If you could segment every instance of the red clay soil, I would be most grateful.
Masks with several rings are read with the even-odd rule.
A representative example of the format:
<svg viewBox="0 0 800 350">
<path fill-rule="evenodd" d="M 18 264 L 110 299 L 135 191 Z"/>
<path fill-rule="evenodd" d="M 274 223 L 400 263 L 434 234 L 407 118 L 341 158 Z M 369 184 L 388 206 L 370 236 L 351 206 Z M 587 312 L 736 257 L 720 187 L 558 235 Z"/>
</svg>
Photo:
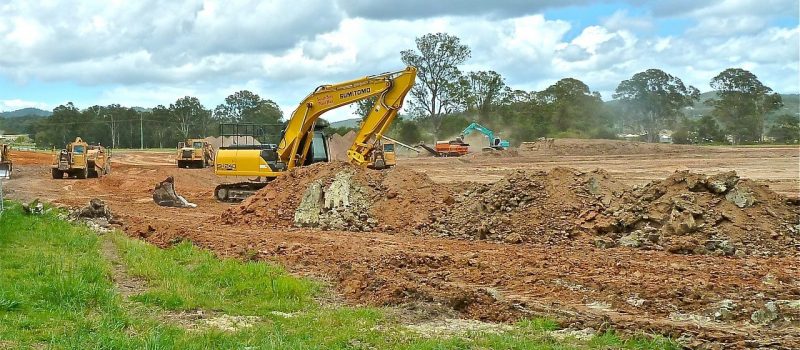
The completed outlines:
<svg viewBox="0 0 800 350">
<path fill-rule="evenodd" d="M 221 180 L 208 169 L 178 169 L 172 166 L 134 166 L 114 164 L 113 174 L 104 179 L 54 180 L 49 177 L 49 157 L 44 156 L 39 164 L 17 167 L 18 175 L 3 184 L 7 195 L 15 200 L 41 199 L 72 206 L 84 206 L 92 198 L 102 198 L 119 219 L 126 234 L 165 247 L 186 239 L 221 256 L 281 262 L 292 272 L 330 281 L 333 289 L 352 304 L 387 305 L 423 302 L 450 306 L 465 317 L 493 321 L 507 321 L 542 315 L 552 316 L 565 326 L 605 328 L 610 327 L 621 333 L 651 332 L 684 338 L 688 345 L 726 344 L 727 348 L 751 348 L 800 349 L 800 316 L 797 304 L 800 299 L 800 261 L 796 252 L 782 256 L 693 254 L 689 255 L 621 246 L 602 248 L 594 246 L 595 233 L 582 233 L 568 240 L 542 241 L 520 234 L 527 243 L 509 244 L 502 241 L 431 236 L 427 231 L 413 232 L 414 222 L 430 219 L 429 215 L 410 216 L 410 212 L 434 213 L 469 201 L 470 196 L 462 193 L 485 185 L 435 183 L 399 167 L 391 172 L 355 176 L 353 182 L 367 188 L 371 200 L 384 208 L 368 213 L 371 219 L 394 220 L 394 230 L 378 227 L 386 232 L 354 232 L 291 227 L 291 211 L 282 214 L 267 203 L 247 214 L 246 203 L 234 206 L 215 202 L 210 193 Z M 538 193 L 537 203 L 550 203 L 541 208 L 530 207 L 512 208 L 511 216 L 519 220 L 527 211 L 557 209 L 579 216 L 581 224 L 596 224 L 582 215 L 582 209 L 598 207 L 597 216 L 608 214 L 599 208 L 608 192 L 613 194 L 615 176 L 604 177 L 603 172 L 577 172 L 550 179 L 547 174 L 533 171 L 529 182 L 546 189 L 557 188 L 563 192 Z M 159 208 L 149 200 L 152 187 L 168 175 L 175 176 L 177 192 L 200 205 L 196 209 Z M 746 208 L 734 208 L 749 218 L 731 222 L 747 225 L 746 220 L 763 220 L 761 214 L 770 208 L 780 218 L 789 215 L 755 187 L 756 204 Z M 648 211 L 660 207 L 659 200 L 674 197 L 670 191 L 653 201 L 640 201 L 645 190 L 629 189 L 616 199 L 627 212 L 635 212 L 627 207 L 641 202 Z M 294 178 L 287 176 L 274 181 L 286 181 L 279 202 L 286 206 L 301 198 L 303 190 L 295 186 L 313 175 L 298 172 Z M 702 192 L 696 192 L 696 203 L 710 204 L 715 199 Z M 221 225 L 223 213 L 237 215 L 240 220 Z M 473 164 L 460 163 L 462 173 L 467 166 L 479 169 L 484 164 L 476 160 Z M 505 189 L 489 185 L 484 192 L 500 193 Z M 610 235 L 631 233 L 626 229 L 605 234 Z M 549 220 L 561 221 L 561 215 L 552 215 Z M 505 169 L 509 179 L 519 176 Z M 563 168 L 549 173 L 569 172 Z"/>
</svg>

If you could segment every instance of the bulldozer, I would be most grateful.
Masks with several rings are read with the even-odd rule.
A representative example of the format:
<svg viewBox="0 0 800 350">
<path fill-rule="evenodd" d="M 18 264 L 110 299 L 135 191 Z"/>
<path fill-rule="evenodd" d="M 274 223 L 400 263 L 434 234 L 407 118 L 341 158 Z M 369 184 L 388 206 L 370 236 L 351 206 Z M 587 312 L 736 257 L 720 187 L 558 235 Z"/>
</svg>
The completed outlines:
<svg viewBox="0 0 800 350">
<path fill-rule="evenodd" d="M 91 145 L 82 140 L 79 136 L 74 141 L 67 144 L 66 147 L 58 152 L 54 152 L 54 161 L 51 167 L 53 179 L 61 179 L 65 176 L 79 178 L 77 179 L 93 178 L 109 174 L 111 170 L 110 158 L 111 154 L 106 148 L 100 145 Z"/>
<path fill-rule="evenodd" d="M 210 143 L 202 139 L 189 139 L 184 142 L 179 142 L 177 149 L 176 161 L 178 168 L 203 168 L 214 165 L 214 150 Z"/>
<path fill-rule="evenodd" d="M 13 168 L 12 160 L 9 153 L 10 147 L 6 144 L 0 144 L 0 179 L 10 179 Z"/>
</svg>

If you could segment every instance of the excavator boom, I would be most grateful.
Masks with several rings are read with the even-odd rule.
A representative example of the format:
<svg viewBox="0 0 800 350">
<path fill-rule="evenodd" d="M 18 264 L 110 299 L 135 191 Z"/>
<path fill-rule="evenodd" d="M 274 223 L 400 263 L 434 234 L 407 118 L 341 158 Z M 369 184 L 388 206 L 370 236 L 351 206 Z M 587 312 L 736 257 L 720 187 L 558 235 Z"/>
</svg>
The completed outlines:
<svg viewBox="0 0 800 350">
<path fill-rule="evenodd" d="M 351 162 L 360 165 L 367 165 L 370 161 L 369 157 L 395 118 L 403 103 L 405 97 L 412 87 L 416 77 L 416 68 L 409 66 L 406 70 L 395 73 L 393 78 L 390 80 L 391 84 L 390 88 L 382 92 L 380 96 L 376 101 L 357 134 L 353 144 L 348 151 L 348 157 Z"/>
</svg>

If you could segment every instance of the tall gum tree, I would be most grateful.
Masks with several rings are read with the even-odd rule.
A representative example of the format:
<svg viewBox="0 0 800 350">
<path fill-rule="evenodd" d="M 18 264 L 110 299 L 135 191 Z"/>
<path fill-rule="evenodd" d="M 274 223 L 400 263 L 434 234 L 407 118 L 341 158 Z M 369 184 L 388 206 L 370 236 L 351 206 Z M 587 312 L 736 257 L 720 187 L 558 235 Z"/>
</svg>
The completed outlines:
<svg viewBox="0 0 800 350">
<path fill-rule="evenodd" d="M 725 129 L 735 143 L 763 141 L 764 135 L 764 127 L 767 113 L 778 109 L 783 106 L 782 100 L 779 94 L 773 93 L 772 89 L 764 85 L 752 72 L 739 68 L 728 68 L 712 79 L 710 85 L 717 93 L 717 98 L 705 102 L 714 108 L 712 114 L 725 125 Z"/>
<path fill-rule="evenodd" d="M 471 55 L 471 49 L 466 45 L 462 44 L 458 37 L 445 33 L 430 33 L 416 39 L 416 49 L 401 51 L 401 59 L 407 65 L 417 67 L 417 81 L 410 93 L 411 97 L 410 104 L 412 110 L 417 114 L 429 117 L 433 126 L 434 136 L 438 137 L 444 115 L 458 111 L 464 106 L 464 94 L 461 86 L 462 76 L 458 66 L 466 61 Z"/>
<path fill-rule="evenodd" d="M 634 74 L 630 79 L 622 81 L 616 89 L 613 98 L 620 100 L 626 112 L 630 114 L 632 118 L 646 133 L 648 142 L 657 142 L 659 138 L 659 132 L 664 129 L 673 127 L 678 116 L 682 114 L 680 109 L 693 105 L 699 98 L 699 90 L 692 86 L 687 86 L 678 78 L 658 69 L 650 69 Z"/>
</svg>

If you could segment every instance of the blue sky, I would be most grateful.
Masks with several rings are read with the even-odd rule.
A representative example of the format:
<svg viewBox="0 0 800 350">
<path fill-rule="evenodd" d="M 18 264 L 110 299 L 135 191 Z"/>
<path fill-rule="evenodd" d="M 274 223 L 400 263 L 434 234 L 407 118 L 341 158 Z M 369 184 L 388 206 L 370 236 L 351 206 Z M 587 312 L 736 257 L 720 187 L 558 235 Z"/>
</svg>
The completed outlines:
<svg viewBox="0 0 800 350">
<path fill-rule="evenodd" d="M 277 102 L 288 115 L 298 101 L 318 85 L 401 68 L 399 51 L 413 47 L 415 36 L 442 31 L 459 36 L 473 51 L 463 70 L 495 70 L 504 76 L 509 87 L 530 91 L 543 89 L 564 77 L 579 78 L 608 100 L 620 81 L 648 68 L 660 68 L 707 92 L 709 79 L 728 67 L 742 67 L 755 73 L 765 84 L 782 93 L 799 93 L 798 1 L 768 0 L 670 1 L 522 1 L 443 0 L 435 3 L 417 0 L 396 1 L 328 1 L 316 0 L 219 3 L 212 1 L 177 1 L 164 4 L 156 1 L 82 1 L 71 11 L 63 11 L 64 4 L 12 0 L 0 2 L 0 61 L 0 111 L 29 107 L 49 109 L 72 100 L 80 108 L 114 103 L 146 107 L 170 103 L 186 95 L 198 97 L 207 108 L 213 108 L 231 93 L 245 88 Z M 352 110 L 345 108 L 329 115 L 334 120 L 349 118 Z M 309 22 L 309 12 L 319 15 Z"/>
</svg>

